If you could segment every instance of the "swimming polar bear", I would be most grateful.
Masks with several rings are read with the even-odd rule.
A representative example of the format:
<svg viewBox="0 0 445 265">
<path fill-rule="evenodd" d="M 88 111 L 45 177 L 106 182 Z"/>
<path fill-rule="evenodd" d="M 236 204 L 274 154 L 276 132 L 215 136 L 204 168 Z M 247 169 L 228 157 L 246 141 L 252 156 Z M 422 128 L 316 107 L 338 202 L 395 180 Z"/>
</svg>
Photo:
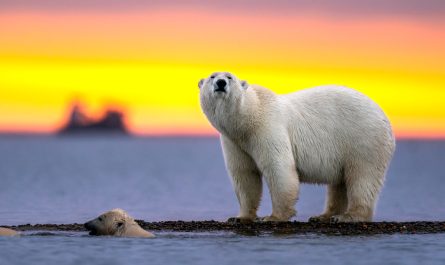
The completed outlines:
<svg viewBox="0 0 445 265">
<path fill-rule="evenodd" d="M 20 234 L 14 230 L 8 228 L 0 227 L 0 236 L 16 236 Z"/>
<path fill-rule="evenodd" d="M 121 237 L 154 237 L 153 234 L 141 228 L 138 223 L 123 210 L 121 209 L 114 209 L 101 215 L 97 218 L 90 221 L 84 224 L 85 228 L 90 231 L 89 235 L 109 235 Z"/>
<path fill-rule="evenodd" d="M 327 197 L 324 213 L 318 216 L 312 217 L 310 221 L 355 222 L 372 220 L 376 200 L 383 184 L 386 172 L 395 149 L 395 141 L 389 120 L 379 106 L 366 96 L 354 90 L 339 86 L 329 86 L 317 87 L 283 95 L 279 95 L 258 85 L 251 85 L 226 72 L 215 72 L 208 77 L 199 81 L 201 107 L 211 124 L 219 131 L 225 162 L 240 205 L 239 215 L 228 220 L 233 221 L 247 222 L 255 220 L 262 194 L 262 177 L 266 181 L 271 195 L 273 211 L 271 215 L 261 219 L 265 221 L 287 221 L 296 214 L 294 205 L 298 197 L 300 183 L 328 184 Z"/>
</svg>

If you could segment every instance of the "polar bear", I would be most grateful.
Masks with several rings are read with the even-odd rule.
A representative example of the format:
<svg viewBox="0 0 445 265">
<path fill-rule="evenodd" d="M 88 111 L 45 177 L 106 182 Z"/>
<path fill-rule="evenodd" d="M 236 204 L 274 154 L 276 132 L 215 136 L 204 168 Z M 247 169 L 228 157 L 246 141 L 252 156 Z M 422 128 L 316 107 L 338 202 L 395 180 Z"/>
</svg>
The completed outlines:
<svg viewBox="0 0 445 265">
<path fill-rule="evenodd" d="M 127 214 L 124 210 L 120 209 L 113 209 L 88 222 L 84 224 L 85 228 L 90 231 L 89 235 L 109 235 L 123 237 L 154 237 L 153 234 L 143 229 L 136 223 L 134 219 Z"/>
<path fill-rule="evenodd" d="M 0 227 L 0 236 L 15 236 L 20 234 L 14 230 L 8 228 Z"/>
<path fill-rule="evenodd" d="M 199 81 L 201 107 L 211 124 L 219 131 L 225 162 L 240 205 L 240 211 L 237 217 L 229 218 L 229 221 L 248 222 L 255 220 L 262 194 L 262 178 L 266 181 L 270 192 L 273 210 L 270 216 L 264 217 L 262 221 L 287 221 L 296 214 L 294 205 L 298 197 L 300 183 L 327 184 L 327 198 L 324 212 L 320 216 L 311 217 L 309 221 L 336 222 L 355 222 L 372 220 L 375 204 L 395 148 L 395 139 L 388 119 L 378 105 L 366 96 L 354 90 L 339 86 L 325 86 L 312 88 L 288 94 L 280 95 L 258 85 L 250 85 L 227 72 L 215 72 L 208 77 Z"/>
</svg>

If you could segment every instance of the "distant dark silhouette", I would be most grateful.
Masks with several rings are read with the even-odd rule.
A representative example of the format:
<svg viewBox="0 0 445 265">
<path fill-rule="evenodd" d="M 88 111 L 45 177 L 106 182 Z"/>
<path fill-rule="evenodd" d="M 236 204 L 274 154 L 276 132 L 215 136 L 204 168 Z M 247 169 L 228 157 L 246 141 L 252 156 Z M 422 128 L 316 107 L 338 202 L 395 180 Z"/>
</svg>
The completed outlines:
<svg viewBox="0 0 445 265">
<path fill-rule="evenodd" d="M 70 113 L 68 122 L 59 132 L 59 134 L 103 133 L 109 133 L 127 135 L 128 131 L 124 123 L 124 116 L 122 112 L 115 110 L 107 110 L 102 118 L 98 120 L 92 120 L 83 113 L 79 104 L 74 104 Z"/>
</svg>

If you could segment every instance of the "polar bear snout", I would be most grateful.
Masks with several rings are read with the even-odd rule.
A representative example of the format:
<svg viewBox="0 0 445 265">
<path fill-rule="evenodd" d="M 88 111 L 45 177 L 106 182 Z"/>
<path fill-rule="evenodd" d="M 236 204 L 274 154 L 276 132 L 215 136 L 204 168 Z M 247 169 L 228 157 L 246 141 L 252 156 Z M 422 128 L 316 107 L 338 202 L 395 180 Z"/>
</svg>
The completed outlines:
<svg viewBox="0 0 445 265">
<path fill-rule="evenodd" d="M 215 81 L 214 86 L 214 92 L 221 92 L 226 93 L 227 91 L 227 81 L 224 79 L 219 79 Z"/>
<path fill-rule="evenodd" d="M 95 225 L 94 224 L 94 220 L 90 221 L 89 221 L 84 224 L 85 229 L 87 229 L 88 230 L 90 235 L 97 235 L 98 233 L 98 232 Z"/>
<path fill-rule="evenodd" d="M 84 224 L 84 228 L 88 230 L 92 229 L 92 226 L 91 221 L 89 221 Z"/>
</svg>

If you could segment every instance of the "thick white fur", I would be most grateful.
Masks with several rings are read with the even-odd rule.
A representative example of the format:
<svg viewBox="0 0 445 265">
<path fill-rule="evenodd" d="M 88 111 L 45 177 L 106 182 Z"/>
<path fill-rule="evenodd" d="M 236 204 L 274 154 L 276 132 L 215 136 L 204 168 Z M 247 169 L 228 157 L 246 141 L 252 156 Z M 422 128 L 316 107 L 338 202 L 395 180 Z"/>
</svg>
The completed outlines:
<svg viewBox="0 0 445 265">
<path fill-rule="evenodd" d="M 286 221 L 296 214 L 294 205 L 298 197 L 300 183 L 328 184 L 328 188 L 325 212 L 311 220 L 341 222 L 371 221 L 376 201 L 384 180 L 386 172 L 395 148 L 395 142 L 390 123 L 380 107 L 366 96 L 354 90 L 339 86 L 329 86 L 317 87 L 283 95 L 279 95 L 265 88 L 255 85 L 250 86 L 229 73 L 218 72 L 199 82 L 201 107 L 212 125 L 221 133 L 221 141 L 225 160 L 240 206 L 240 212 L 237 219 L 249 221 L 255 219 L 262 192 L 262 177 L 266 182 L 270 191 L 273 209 L 272 214 L 263 220 L 270 221 Z M 226 92 L 215 92 L 215 82 L 220 79 L 225 80 L 228 84 Z"/>
<path fill-rule="evenodd" d="M 0 236 L 16 236 L 20 234 L 14 230 L 8 228 L 0 227 Z"/>
<path fill-rule="evenodd" d="M 138 223 L 123 210 L 121 209 L 113 209 L 86 223 L 85 226 L 89 231 L 90 229 L 92 235 L 108 235 L 122 237 L 154 237 L 153 234 L 141 228 Z"/>
</svg>

